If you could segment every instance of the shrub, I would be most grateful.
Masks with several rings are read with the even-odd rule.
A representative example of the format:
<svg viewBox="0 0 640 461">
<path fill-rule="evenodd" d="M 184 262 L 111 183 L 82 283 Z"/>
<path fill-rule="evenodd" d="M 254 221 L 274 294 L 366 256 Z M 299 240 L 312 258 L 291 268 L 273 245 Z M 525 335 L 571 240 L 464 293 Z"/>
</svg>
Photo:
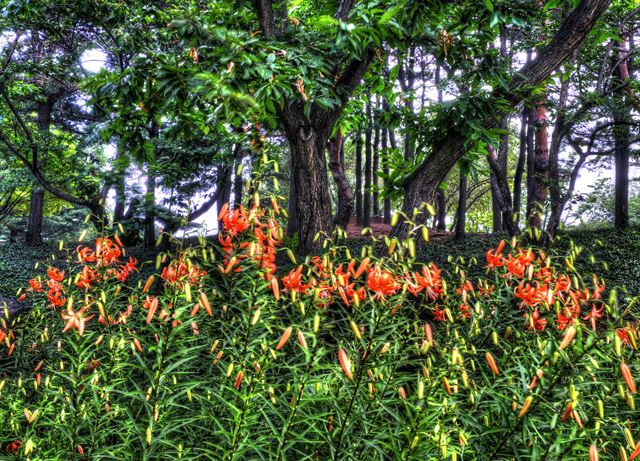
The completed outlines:
<svg viewBox="0 0 640 461">
<path fill-rule="evenodd" d="M 461 267 L 445 274 L 436 265 L 415 263 L 415 241 L 386 240 L 388 257 L 376 257 L 368 246 L 355 259 L 339 240 L 326 240 L 324 254 L 299 261 L 291 251 L 280 247 L 279 209 L 275 203 L 273 209 L 224 209 L 221 215 L 224 227 L 217 246 L 205 244 L 173 254 L 163 252 L 155 261 L 156 274 L 141 282 L 132 282 L 133 272 L 145 266 L 127 257 L 116 236 L 99 238 L 95 247 L 68 251 L 68 266 L 64 272 L 55 265 L 31 281 L 24 294 L 36 308 L 22 324 L 2 327 L 0 398 L 0 459 L 66 460 L 265 459 L 471 459 L 615 459 L 638 456 L 634 376 L 638 375 L 636 301 L 618 305 L 616 293 L 606 293 L 603 279 L 574 271 L 575 247 L 562 257 L 504 242 L 487 252 L 486 274 L 472 281 Z M 276 253 L 287 253 L 295 268 L 279 274 Z"/>
</svg>

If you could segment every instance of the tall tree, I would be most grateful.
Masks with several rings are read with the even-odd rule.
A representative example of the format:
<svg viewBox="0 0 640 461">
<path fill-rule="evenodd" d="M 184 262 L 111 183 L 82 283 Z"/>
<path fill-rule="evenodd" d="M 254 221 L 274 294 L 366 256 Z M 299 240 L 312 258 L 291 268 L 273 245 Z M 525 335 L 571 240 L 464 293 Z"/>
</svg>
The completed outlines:
<svg viewBox="0 0 640 461">
<path fill-rule="evenodd" d="M 519 103 L 528 93 L 527 89 L 540 84 L 580 45 L 609 4 L 610 0 L 582 0 L 574 10 L 567 16 L 551 41 L 543 48 L 535 59 L 517 72 L 506 90 L 497 90 L 492 97 L 508 102 L 509 109 Z M 402 210 L 408 218 L 412 217 L 414 209 L 421 209 L 422 203 L 433 201 L 439 184 L 465 152 L 466 135 L 458 129 L 452 128 L 441 138 L 432 144 L 433 150 L 404 182 L 405 195 Z M 393 233 L 398 237 L 404 237 L 408 235 L 410 224 L 407 220 L 400 220 Z M 501 115 L 498 110 L 497 116 L 486 116 L 482 124 L 485 129 L 495 127 Z M 499 110 L 507 112 L 505 107 Z"/>
</svg>

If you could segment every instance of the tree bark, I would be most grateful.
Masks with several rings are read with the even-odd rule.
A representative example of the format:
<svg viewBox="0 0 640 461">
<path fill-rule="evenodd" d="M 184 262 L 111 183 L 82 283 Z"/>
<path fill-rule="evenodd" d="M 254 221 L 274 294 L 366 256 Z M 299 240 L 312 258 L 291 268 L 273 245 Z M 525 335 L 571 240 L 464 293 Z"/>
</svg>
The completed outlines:
<svg viewBox="0 0 640 461">
<path fill-rule="evenodd" d="M 539 85 L 562 63 L 585 38 L 596 22 L 609 5 L 610 0 L 583 0 L 567 17 L 554 37 L 540 53 L 537 58 L 518 71 L 507 90 L 497 90 L 494 96 L 507 100 L 511 106 L 517 105 L 529 93 L 531 86 Z M 407 218 L 412 219 L 413 211 L 421 209 L 423 203 L 433 201 L 439 184 L 465 152 L 465 135 L 457 130 L 451 129 L 443 139 L 434 144 L 432 152 L 404 183 L 405 195 L 402 211 Z M 405 239 L 412 225 L 401 218 L 393 231 L 394 236 Z M 488 116 L 482 124 L 488 128 L 494 127 L 499 119 L 494 116 Z M 498 114 L 499 118 L 505 114 Z"/>
<path fill-rule="evenodd" d="M 362 134 L 359 130 L 357 134 L 355 149 L 355 202 L 356 224 L 361 226 L 362 224 L 363 209 L 362 194 L 362 155 L 363 147 Z"/>
<path fill-rule="evenodd" d="M 518 158 L 513 183 L 513 198 L 514 220 L 514 225 L 519 228 L 519 224 L 521 212 L 522 184 L 524 172 L 526 164 L 527 154 L 527 143 L 529 116 L 529 111 L 525 104 L 522 110 L 520 121 L 519 150 Z"/>
<path fill-rule="evenodd" d="M 241 165 L 243 165 L 244 154 L 244 150 L 242 144 L 238 143 L 236 146 L 237 149 L 234 155 L 235 160 L 234 163 L 234 178 L 233 183 L 234 209 L 242 205 L 243 197 L 243 191 L 244 183 L 243 179 L 242 172 L 238 172 Z"/>
<path fill-rule="evenodd" d="M 372 172 L 372 185 L 373 189 L 372 196 L 372 208 L 373 216 L 377 218 L 380 216 L 379 196 L 378 185 L 379 158 L 379 147 L 381 134 L 380 129 L 380 120 L 376 120 L 375 125 L 373 147 Z"/>
<path fill-rule="evenodd" d="M 45 192 L 44 188 L 39 184 L 34 184 L 30 197 L 29 218 L 25 239 L 25 243 L 30 246 L 36 246 L 42 244 L 42 230 L 44 214 Z M 48 97 L 46 101 L 37 104 L 37 119 L 39 132 L 44 134 L 48 133 L 50 129 L 52 118 L 52 112 L 55 102 L 54 98 Z M 42 163 L 38 158 L 34 158 L 33 162 L 35 168 L 40 168 Z"/>
<path fill-rule="evenodd" d="M 156 243 L 155 224 L 156 184 L 157 183 L 156 160 L 156 146 L 154 146 L 147 161 L 147 174 L 146 189 L 144 201 L 145 218 L 144 223 L 144 232 L 143 243 L 145 248 L 150 249 L 154 248 Z M 149 126 L 149 138 L 155 142 L 159 136 L 160 126 L 154 119 Z"/>
<path fill-rule="evenodd" d="M 535 135 L 535 145 L 533 163 L 532 200 L 530 214 L 528 218 L 529 226 L 541 229 L 542 225 L 542 218 L 548 194 L 548 176 L 549 156 L 547 108 L 547 98 L 545 90 L 535 104 L 535 119 L 534 123 Z"/>
<path fill-rule="evenodd" d="M 465 237 L 466 229 L 467 196 L 467 176 L 460 169 L 458 207 L 456 213 L 455 236 L 457 239 L 461 239 Z"/>
<path fill-rule="evenodd" d="M 366 111 L 368 124 L 365 133 L 365 157 L 364 180 L 363 208 L 362 225 L 364 227 L 370 227 L 371 221 L 371 188 L 372 180 L 371 182 L 372 168 L 372 122 L 371 105 L 369 100 L 366 107 Z"/>
<path fill-rule="evenodd" d="M 334 224 L 342 229 L 346 229 L 354 209 L 354 195 L 345 172 L 343 160 L 344 156 L 344 138 L 341 129 L 339 129 L 334 139 L 329 142 L 330 158 L 329 166 L 336 184 L 337 188 L 338 201 L 336 213 L 334 217 Z"/>
<path fill-rule="evenodd" d="M 630 130 L 629 126 L 630 116 L 630 105 L 624 103 L 625 96 L 622 84 L 631 77 L 628 68 L 628 37 L 624 36 L 618 51 L 618 65 L 614 82 L 620 88 L 617 92 L 621 103 L 616 105 L 613 112 L 614 126 L 613 130 L 615 146 L 615 178 L 614 223 L 616 228 L 623 229 L 629 226 L 629 169 L 630 147 Z"/>
<path fill-rule="evenodd" d="M 391 224 L 391 197 L 387 194 L 384 199 L 383 206 L 383 219 L 385 224 Z M 382 155 L 387 155 L 388 143 L 388 129 L 385 127 L 383 127 L 381 141 Z M 382 170 L 386 178 L 389 173 L 389 169 L 385 162 Z"/>
</svg>

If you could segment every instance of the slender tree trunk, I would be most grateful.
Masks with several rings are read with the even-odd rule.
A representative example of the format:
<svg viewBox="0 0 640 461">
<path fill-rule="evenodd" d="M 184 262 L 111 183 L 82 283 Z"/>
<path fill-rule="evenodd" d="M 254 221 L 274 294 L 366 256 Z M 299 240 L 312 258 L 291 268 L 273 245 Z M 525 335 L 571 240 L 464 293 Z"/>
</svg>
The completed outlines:
<svg viewBox="0 0 640 461">
<path fill-rule="evenodd" d="M 621 229 L 628 227 L 629 223 L 629 169 L 630 147 L 630 130 L 629 126 L 630 118 L 630 105 L 623 102 L 625 98 L 625 94 L 622 88 L 622 83 L 629 79 L 630 75 L 628 67 L 628 37 L 625 36 L 623 41 L 619 46 L 618 55 L 617 59 L 619 63 L 616 72 L 616 78 L 614 82 L 620 88 L 617 92 L 620 99 L 621 103 L 617 104 L 613 112 L 614 123 L 615 123 L 613 130 L 615 146 L 615 192 L 614 223 L 616 228 Z"/>
<path fill-rule="evenodd" d="M 391 224 L 391 199 L 388 194 L 384 197 L 383 208 L 383 216 L 385 224 Z M 387 155 L 388 143 L 388 129 L 383 126 L 381 140 L 382 155 Z M 386 178 L 389 173 L 389 169 L 385 162 L 382 171 Z"/>
<path fill-rule="evenodd" d="M 522 198 L 522 183 L 527 157 L 527 130 L 529 122 L 529 111 L 525 104 L 523 106 L 520 120 L 519 151 L 518 158 L 513 183 L 513 198 L 514 220 L 514 225 L 518 228 L 521 214 Z"/>
<path fill-rule="evenodd" d="M 144 230 L 144 238 L 143 243 L 145 248 L 150 249 L 154 248 L 156 243 L 155 226 L 155 215 L 156 193 L 157 179 L 156 164 L 156 146 L 154 146 L 148 159 L 147 164 L 147 175 L 146 190 L 144 204 L 145 213 Z M 159 135 L 160 125 L 153 119 L 149 129 L 149 138 L 155 143 Z"/>
<path fill-rule="evenodd" d="M 356 224 L 361 226 L 362 224 L 363 211 L 362 182 L 362 155 L 363 147 L 362 134 L 359 130 L 357 134 L 355 149 L 355 202 Z"/>
<path fill-rule="evenodd" d="M 368 125 L 365 132 L 365 158 L 364 181 L 363 213 L 362 222 L 363 227 L 370 227 L 371 221 L 371 188 L 372 180 L 371 182 L 372 170 L 372 122 L 371 105 L 368 101 L 366 110 L 367 114 Z"/>
<path fill-rule="evenodd" d="M 556 109 L 557 114 L 551 137 L 548 165 L 549 185 L 550 211 L 547 226 L 547 234 L 546 238 L 552 238 L 556 235 L 559 228 L 564 207 L 567 201 L 563 192 L 563 188 L 560 177 L 560 167 L 559 163 L 561 146 L 564 139 L 570 128 L 570 122 L 566 121 L 565 112 L 570 90 L 569 81 L 565 80 L 561 84 L 558 101 Z M 576 58 L 577 52 L 576 51 L 572 60 Z"/>
<path fill-rule="evenodd" d="M 445 192 L 442 188 L 442 184 L 441 183 L 436 194 L 436 206 L 435 228 L 439 230 L 446 230 L 446 196 Z M 437 99 L 439 104 L 443 104 L 443 91 L 441 83 L 441 67 L 438 63 L 436 67 L 435 78 L 435 85 L 437 89 Z"/>
<path fill-rule="evenodd" d="M 534 196 L 533 187 L 535 172 L 535 134 L 536 130 L 535 125 L 535 109 L 530 107 L 528 110 L 529 112 L 528 118 L 527 141 L 527 178 L 526 182 L 527 190 L 526 217 L 527 225 L 529 225 L 529 218 L 532 214 L 534 207 Z"/>
<path fill-rule="evenodd" d="M 380 129 L 380 120 L 376 120 L 375 127 L 373 147 L 372 174 L 372 184 L 373 188 L 372 197 L 372 204 L 373 214 L 377 219 L 380 215 L 379 197 L 378 186 L 378 176 L 377 176 L 379 169 L 379 147 L 381 134 Z"/>
<path fill-rule="evenodd" d="M 238 143 L 237 146 L 237 150 L 235 155 L 234 170 L 233 191 L 234 201 L 234 209 L 242 205 L 243 195 L 243 191 L 244 183 L 243 178 L 242 171 L 239 171 L 241 166 L 243 165 L 244 154 L 244 150 L 242 144 Z"/>
<path fill-rule="evenodd" d="M 116 156 L 114 185 L 115 193 L 115 201 L 113 219 L 113 223 L 120 223 L 123 219 L 125 213 L 126 201 L 126 171 L 124 149 L 118 144 Z"/>
<path fill-rule="evenodd" d="M 334 224 L 346 230 L 354 209 L 354 195 L 344 169 L 344 137 L 340 128 L 335 137 L 329 142 L 330 158 L 329 166 L 337 187 L 338 202 L 336 214 L 334 218 Z"/>
<path fill-rule="evenodd" d="M 495 95 L 506 99 L 512 107 L 518 105 L 526 95 L 525 86 L 529 87 L 541 84 L 584 40 L 599 18 L 609 5 L 610 0 L 582 0 L 577 6 L 564 20 L 554 37 L 541 51 L 537 59 L 525 65 L 515 73 L 507 90 L 496 90 Z M 439 185 L 451 169 L 465 153 L 465 144 L 467 140 L 462 132 L 452 127 L 443 138 L 433 143 L 432 151 L 403 183 L 405 192 L 402 210 L 407 219 L 400 219 L 391 235 L 402 239 L 407 237 L 412 227 L 407 221 L 413 219 L 414 210 L 423 211 L 422 203 L 433 201 Z M 480 122 L 487 128 L 495 127 L 497 120 L 491 115 Z"/>
<path fill-rule="evenodd" d="M 465 238 L 466 228 L 467 196 L 467 176 L 463 173 L 461 168 L 459 180 L 459 189 L 458 206 L 456 214 L 455 235 L 457 239 Z"/>
<path fill-rule="evenodd" d="M 446 230 L 446 197 L 445 193 L 442 189 L 438 189 L 436 196 L 436 205 L 437 203 L 436 212 L 437 210 L 436 219 L 436 229 L 441 230 Z"/>
</svg>

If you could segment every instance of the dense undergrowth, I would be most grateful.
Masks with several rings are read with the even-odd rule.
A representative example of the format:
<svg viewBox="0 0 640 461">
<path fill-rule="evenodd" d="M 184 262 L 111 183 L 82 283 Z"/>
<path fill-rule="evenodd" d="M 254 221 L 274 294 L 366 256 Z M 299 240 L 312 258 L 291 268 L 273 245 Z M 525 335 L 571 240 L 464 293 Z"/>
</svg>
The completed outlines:
<svg viewBox="0 0 640 461">
<path fill-rule="evenodd" d="M 640 227 L 634 227 L 624 230 L 603 227 L 593 230 L 573 229 L 560 237 L 554 247 L 560 252 L 568 250 L 570 241 L 584 248 L 576 261 L 576 267 L 587 272 L 598 272 L 605 277 L 610 287 L 619 287 L 633 294 L 640 293 Z M 496 246 L 504 236 L 489 234 L 470 234 L 464 239 L 444 238 L 428 242 L 418 241 L 416 260 L 423 262 L 433 262 L 443 269 L 453 269 L 452 259 L 463 256 L 470 276 L 479 276 L 483 274 L 484 256 L 487 248 Z M 18 287 L 26 285 L 36 264 L 43 264 L 51 260 L 52 255 L 58 258 L 64 257 L 57 243 L 34 248 L 19 244 L 0 244 L 0 297 L 14 297 Z M 128 249 L 130 254 L 142 261 L 155 259 L 156 252 L 135 247 Z M 344 243 L 355 253 L 359 252 L 363 244 L 362 239 Z M 286 257 L 280 257 L 280 262 L 285 266 L 290 263 Z M 69 242 L 68 247 L 74 247 Z M 592 263 L 591 256 L 595 258 Z M 198 244 L 196 239 L 193 244 Z"/>
<path fill-rule="evenodd" d="M 468 273 L 469 250 L 464 260 L 449 258 L 447 269 L 424 263 L 413 239 L 403 243 L 384 239 L 385 257 L 364 246 L 358 254 L 339 240 L 327 240 L 323 254 L 302 260 L 282 246 L 277 204 L 273 209 L 223 210 L 224 230 L 216 247 L 206 242 L 144 262 L 128 256 L 115 236 L 101 238 L 93 246 L 63 247 L 59 258 L 41 266 L 20 297 L 35 307 L 18 325 L 1 325 L 0 347 L 0 459 L 67 460 L 249 460 L 523 459 L 534 460 L 634 459 L 640 451 L 635 394 L 640 365 L 637 353 L 637 300 L 606 288 L 604 279 L 576 266 L 582 252 L 574 246 L 548 254 L 501 240 L 478 261 L 479 277 Z M 149 278 L 138 276 L 140 270 L 158 272 Z M 279 267 L 284 256 L 292 269 Z"/>
</svg>

